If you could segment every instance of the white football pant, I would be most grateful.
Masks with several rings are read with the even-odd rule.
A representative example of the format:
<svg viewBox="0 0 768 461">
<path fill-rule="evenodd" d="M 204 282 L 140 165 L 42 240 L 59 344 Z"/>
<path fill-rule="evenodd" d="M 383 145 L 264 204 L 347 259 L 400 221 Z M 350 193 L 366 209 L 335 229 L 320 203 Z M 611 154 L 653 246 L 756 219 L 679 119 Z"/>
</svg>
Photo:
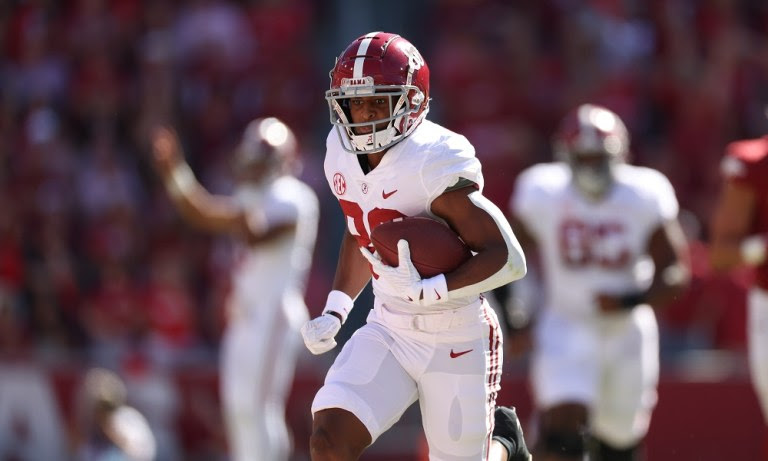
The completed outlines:
<svg viewBox="0 0 768 461">
<path fill-rule="evenodd" d="M 748 294 L 749 317 L 748 322 L 748 348 L 750 371 L 752 382 L 759 401 L 766 424 L 768 424 L 768 292 L 753 287 Z"/>
<path fill-rule="evenodd" d="M 566 402 L 582 402 L 590 411 L 591 430 L 596 437 L 618 448 L 628 447 L 635 444 L 647 434 L 652 411 L 656 404 L 659 373 L 659 344 L 658 327 L 652 307 L 644 305 L 627 312 L 580 318 L 568 316 L 549 309 L 543 311 L 537 320 L 531 374 L 533 395 L 537 408 L 544 409 Z"/>
<path fill-rule="evenodd" d="M 394 313 L 378 302 L 369 315 L 367 324 L 356 331 L 344 347 L 327 374 L 324 386 L 318 391 L 312 406 L 312 413 L 329 408 L 342 408 L 356 415 L 366 427 L 374 441 L 397 421 L 411 404 L 418 400 L 431 461 L 484 461 L 488 450 L 493 422 L 493 412 L 501 374 L 503 344 L 497 317 L 485 300 L 460 309 L 424 315 Z"/>
<path fill-rule="evenodd" d="M 298 327 L 306 317 L 306 307 L 302 304 L 291 307 L 287 305 L 282 309 L 272 309 L 271 316 L 264 312 L 255 313 L 249 318 L 234 319 L 225 331 L 222 344 L 220 387 L 222 391 L 222 402 L 232 461 L 246 461 L 265 460 L 284 461 L 289 458 L 291 451 L 291 438 L 285 419 L 285 405 L 292 385 L 297 357 L 303 346 Z M 296 312 L 304 314 L 297 318 Z"/>
</svg>

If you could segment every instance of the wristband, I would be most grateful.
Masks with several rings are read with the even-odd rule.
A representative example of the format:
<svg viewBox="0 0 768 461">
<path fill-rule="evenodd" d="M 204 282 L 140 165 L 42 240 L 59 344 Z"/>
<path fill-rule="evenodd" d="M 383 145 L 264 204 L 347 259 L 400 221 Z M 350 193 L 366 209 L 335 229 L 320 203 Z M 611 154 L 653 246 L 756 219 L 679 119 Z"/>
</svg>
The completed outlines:
<svg viewBox="0 0 768 461">
<path fill-rule="evenodd" d="M 427 306 L 448 300 L 448 294 L 447 283 L 444 274 L 439 274 L 436 276 L 422 280 L 422 304 Z"/>
<path fill-rule="evenodd" d="M 619 305 L 622 309 L 626 310 L 630 310 L 639 304 L 643 304 L 647 302 L 647 292 L 636 292 L 623 295 L 619 297 Z"/>
<path fill-rule="evenodd" d="M 193 172 L 186 162 L 180 162 L 175 166 L 166 180 L 165 183 L 166 188 L 172 197 L 177 198 L 187 195 L 197 182 Z"/>
<path fill-rule="evenodd" d="M 328 295 L 327 301 L 323 313 L 335 314 L 340 317 L 341 324 L 344 324 L 354 304 L 353 299 L 343 292 L 339 290 L 332 290 Z"/>
<path fill-rule="evenodd" d="M 768 236 L 762 235 L 754 235 L 743 239 L 739 247 L 741 257 L 744 263 L 751 266 L 758 266 L 764 263 L 768 254 Z"/>
</svg>

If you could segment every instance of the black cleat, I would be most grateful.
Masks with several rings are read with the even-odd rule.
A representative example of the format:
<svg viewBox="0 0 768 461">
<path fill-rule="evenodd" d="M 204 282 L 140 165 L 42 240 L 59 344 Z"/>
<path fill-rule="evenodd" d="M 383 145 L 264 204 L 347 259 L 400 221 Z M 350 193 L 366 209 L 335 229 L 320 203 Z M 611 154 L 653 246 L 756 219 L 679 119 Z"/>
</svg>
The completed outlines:
<svg viewBox="0 0 768 461">
<path fill-rule="evenodd" d="M 509 453 L 508 461 L 532 461 L 532 456 L 525 443 L 523 431 L 518 418 L 514 407 L 497 406 L 494 414 L 495 420 L 493 434 L 493 438 L 503 444 Z"/>
</svg>

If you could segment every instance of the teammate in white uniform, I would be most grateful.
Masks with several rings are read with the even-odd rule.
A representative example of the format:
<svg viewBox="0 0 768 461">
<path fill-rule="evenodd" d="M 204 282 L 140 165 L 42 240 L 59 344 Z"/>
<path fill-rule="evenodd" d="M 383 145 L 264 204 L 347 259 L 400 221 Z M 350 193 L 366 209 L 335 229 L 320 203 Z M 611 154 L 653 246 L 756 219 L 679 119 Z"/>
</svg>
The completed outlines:
<svg viewBox="0 0 768 461">
<path fill-rule="evenodd" d="M 375 300 L 367 324 L 357 330 L 338 355 L 312 405 L 313 427 L 310 445 L 312 460 L 354 460 L 401 416 L 418 399 L 431 460 L 476 461 L 488 459 L 494 423 L 495 402 L 501 376 L 502 340 L 496 316 L 481 293 L 524 276 L 526 261 L 503 213 L 482 195 L 483 177 L 473 147 L 465 138 L 425 119 L 429 103 L 429 69 L 414 45 L 394 34 L 374 32 L 355 39 L 342 53 L 331 73 L 331 88 L 326 94 L 334 127 L 328 135 L 325 168 L 327 180 L 345 215 L 347 226 L 342 242 L 336 274 L 323 314 L 302 327 L 305 344 L 315 355 L 329 351 L 336 345 L 335 338 L 355 299 L 372 277 Z M 405 216 L 428 216 L 445 222 L 458 233 L 476 254 L 454 271 L 422 280 L 411 264 L 409 246 L 403 239 L 398 246 L 400 265 L 396 268 L 385 266 L 374 252 L 368 235 L 378 224 Z"/>
<path fill-rule="evenodd" d="M 542 274 L 544 300 L 533 327 L 532 388 L 540 422 L 539 435 L 534 453 L 537 460 L 583 460 L 588 447 L 586 435 L 591 435 L 592 456 L 602 461 L 636 460 L 639 455 L 638 445 L 646 434 L 655 400 L 658 375 L 658 330 L 653 307 L 661 306 L 684 288 L 689 277 L 685 260 L 685 241 L 677 221 L 678 205 L 673 188 L 665 176 L 657 171 L 624 163 L 630 141 L 627 131 L 619 116 L 600 106 L 584 104 L 566 116 L 555 138 L 555 150 L 561 162 L 534 165 L 519 175 L 511 202 L 512 223 L 526 251 L 536 249 Z"/>
<path fill-rule="evenodd" d="M 157 129 L 153 142 L 156 164 L 176 205 L 189 222 L 209 231 L 231 234 L 238 238 L 241 255 L 232 275 L 232 289 L 227 302 L 227 324 L 222 341 L 220 382 L 225 420 L 233 461 L 287 460 L 292 449 L 285 417 L 285 404 L 292 384 L 297 355 L 301 351 L 300 327 L 309 317 L 304 301 L 304 290 L 316 238 L 319 211 L 318 200 L 313 190 L 294 176 L 293 166 L 296 160 L 296 141 L 290 129 L 276 117 L 253 120 L 245 130 L 240 144 L 235 153 L 235 168 L 240 180 L 234 196 L 215 196 L 208 193 L 196 180 L 183 158 L 178 140 L 169 129 Z"/>
</svg>

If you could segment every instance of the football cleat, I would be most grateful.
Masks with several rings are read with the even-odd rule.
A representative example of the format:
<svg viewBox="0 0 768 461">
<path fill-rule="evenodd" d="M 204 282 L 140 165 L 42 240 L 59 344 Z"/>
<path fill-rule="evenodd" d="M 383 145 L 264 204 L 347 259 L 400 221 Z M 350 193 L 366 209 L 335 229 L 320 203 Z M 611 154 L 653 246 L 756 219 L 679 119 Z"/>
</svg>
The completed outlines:
<svg viewBox="0 0 768 461">
<path fill-rule="evenodd" d="M 492 438 L 503 444 L 506 448 L 509 454 L 508 461 L 532 461 L 532 456 L 525 443 L 523 431 L 514 407 L 497 406 L 494 415 L 495 420 Z"/>
</svg>

